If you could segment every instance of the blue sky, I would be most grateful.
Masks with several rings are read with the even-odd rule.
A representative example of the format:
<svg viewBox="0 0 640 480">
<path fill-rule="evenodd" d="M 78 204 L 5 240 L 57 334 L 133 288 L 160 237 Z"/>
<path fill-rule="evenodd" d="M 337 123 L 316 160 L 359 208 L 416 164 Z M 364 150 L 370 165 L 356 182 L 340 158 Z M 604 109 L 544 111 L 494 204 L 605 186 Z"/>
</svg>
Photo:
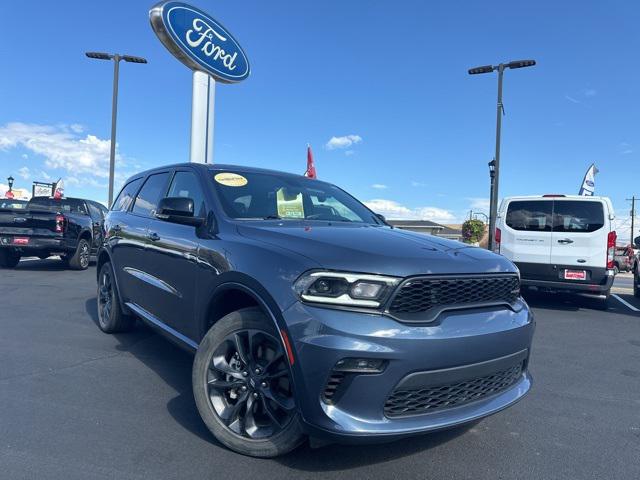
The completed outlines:
<svg viewBox="0 0 640 480">
<path fill-rule="evenodd" d="M 535 58 L 538 66 L 505 73 L 501 194 L 576 193 L 585 170 L 594 161 L 599 168 L 595 193 L 611 197 L 620 217 L 627 218 L 629 208 L 624 199 L 640 192 L 639 69 L 638 65 L 640 5 L 633 2 L 607 1 L 468 2 L 460 1 L 333 1 L 193 0 L 193 4 L 205 10 L 227 27 L 244 47 L 252 66 L 252 75 L 242 84 L 218 86 L 215 125 L 215 161 L 304 172 L 307 141 L 313 146 L 319 177 L 340 185 L 389 216 L 456 222 L 471 208 L 486 210 L 488 191 L 487 164 L 494 151 L 496 76 L 492 75 L 468 76 L 468 67 L 523 58 Z M 3 65 L 0 87 L 0 180 L 13 173 L 17 186 L 29 186 L 32 180 L 64 177 L 68 194 L 105 200 L 110 128 L 112 64 L 84 58 L 84 50 L 127 53 L 147 57 L 149 65 L 121 64 L 118 136 L 118 181 L 139 169 L 188 160 L 189 146 L 191 72 L 166 51 L 148 25 L 148 11 L 153 1 L 23 1 L 1 3 L 0 59 Z M 328 148 L 332 136 L 340 139 L 337 144 L 346 148 Z"/>
</svg>

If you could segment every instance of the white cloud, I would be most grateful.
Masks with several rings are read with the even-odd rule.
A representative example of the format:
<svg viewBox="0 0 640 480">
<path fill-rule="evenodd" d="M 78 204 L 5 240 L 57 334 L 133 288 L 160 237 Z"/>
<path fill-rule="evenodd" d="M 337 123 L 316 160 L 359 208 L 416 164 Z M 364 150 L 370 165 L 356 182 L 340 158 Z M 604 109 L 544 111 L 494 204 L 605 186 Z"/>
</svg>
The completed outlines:
<svg viewBox="0 0 640 480">
<path fill-rule="evenodd" d="M 101 139 L 94 135 L 88 134 L 84 136 L 79 135 L 81 126 L 77 125 L 71 127 L 61 126 L 51 126 L 13 122 L 0 127 L 0 150 L 8 150 L 18 147 L 22 147 L 44 157 L 46 167 L 54 169 L 63 169 L 75 174 L 84 173 L 99 177 L 107 178 L 109 161 L 110 145 L 110 140 Z M 120 155 L 116 155 L 116 161 L 121 161 Z"/>
<path fill-rule="evenodd" d="M 582 103 L 581 101 L 567 94 L 565 95 L 565 99 L 573 103 L 578 104 Z"/>
<path fill-rule="evenodd" d="M 28 155 L 23 153 L 21 156 L 21 158 L 26 159 L 30 158 L 28 156 Z"/>
<path fill-rule="evenodd" d="M 358 135 L 353 134 L 349 135 L 343 136 L 338 137 L 334 136 L 329 140 L 325 146 L 329 150 L 347 148 L 359 143 L 362 142 L 362 138 Z"/>
<path fill-rule="evenodd" d="M 421 220 L 430 220 L 438 223 L 445 222 L 453 222 L 456 218 L 454 214 L 447 210 L 436 207 L 423 207 L 411 209 L 395 201 L 386 199 L 374 199 L 369 201 L 364 202 L 369 208 L 375 212 L 383 215 L 388 219 Z"/>
<path fill-rule="evenodd" d="M 411 186 L 414 187 L 426 187 L 427 185 L 426 183 L 417 181 L 411 181 Z"/>
<path fill-rule="evenodd" d="M 351 156 L 355 154 L 355 151 L 353 150 L 347 150 L 343 153 L 345 153 L 345 156 Z"/>
<path fill-rule="evenodd" d="M 591 88 L 586 88 L 582 89 L 582 92 L 585 97 L 592 97 L 596 95 L 597 93 L 597 91 L 595 89 Z"/>
<path fill-rule="evenodd" d="M 481 210 L 488 211 L 490 207 L 490 200 L 487 198 L 476 197 L 467 198 L 470 202 L 470 208 L 474 210 Z"/>
<path fill-rule="evenodd" d="M 382 184 L 378 184 L 376 183 L 371 185 L 371 188 L 383 190 L 381 189 L 386 189 L 389 187 L 386 185 Z"/>
<path fill-rule="evenodd" d="M 21 167 L 18 171 L 18 175 L 24 179 L 25 179 L 29 178 L 30 174 L 30 171 L 28 167 L 24 166 L 25 167 Z"/>
<path fill-rule="evenodd" d="M 79 133 L 77 134 L 84 132 L 84 127 L 80 124 L 72 124 L 71 123 L 70 128 L 74 133 Z"/>
</svg>

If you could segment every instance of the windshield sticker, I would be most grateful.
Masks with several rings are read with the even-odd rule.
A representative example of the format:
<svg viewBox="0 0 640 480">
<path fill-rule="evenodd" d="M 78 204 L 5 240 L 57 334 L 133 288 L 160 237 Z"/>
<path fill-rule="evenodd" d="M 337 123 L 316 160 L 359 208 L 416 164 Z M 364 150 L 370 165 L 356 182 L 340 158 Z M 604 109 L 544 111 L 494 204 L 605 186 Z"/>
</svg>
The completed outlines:
<svg viewBox="0 0 640 480">
<path fill-rule="evenodd" d="M 239 187 L 247 185 L 248 181 L 246 178 L 241 175 L 233 173 L 227 172 L 222 172 L 224 173 L 219 173 L 214 176 L 215 181 L 222 185 L 233 187 Z"/>
<path fill-rule="evenodd" d="M 282 218 L 305 218 L 302 193 L 292 192 L 287 191 L 284 187 L 277 191 L 277 209 L 278 215 Z"/>
</svg>

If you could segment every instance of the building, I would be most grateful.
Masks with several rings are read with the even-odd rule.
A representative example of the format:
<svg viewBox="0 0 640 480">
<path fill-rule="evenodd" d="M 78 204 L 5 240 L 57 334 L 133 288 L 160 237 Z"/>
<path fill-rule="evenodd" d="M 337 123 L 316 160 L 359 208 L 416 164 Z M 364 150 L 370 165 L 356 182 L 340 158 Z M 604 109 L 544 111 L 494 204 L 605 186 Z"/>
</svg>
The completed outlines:
<svg viewBox="0 0 640 480">
<path fill-rule="evenodd" d="M 396 228 L 425 234 L 438 236 L 449 239 L 461 241 L 462 239 L 462 233 L 461 228 L 456 229 L 427 220 L 387 220 L 387 222 Z"/>
</svg>

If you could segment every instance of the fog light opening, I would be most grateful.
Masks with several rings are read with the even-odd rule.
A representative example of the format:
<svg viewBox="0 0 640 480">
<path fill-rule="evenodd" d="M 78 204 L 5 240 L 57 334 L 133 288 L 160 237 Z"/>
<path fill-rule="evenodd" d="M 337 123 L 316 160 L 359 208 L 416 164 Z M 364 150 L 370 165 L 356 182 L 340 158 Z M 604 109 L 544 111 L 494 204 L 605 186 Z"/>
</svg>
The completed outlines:
<svg viewBox="0 0 640 480">
<path fill-rule="evenodd" d="M 333 369 L 334 371 L 354 373 L 381 373 L 386 366 L 386 361 L 379 359 L 351 358 L 345 358 L 338 361 Z"/>
</svg>

